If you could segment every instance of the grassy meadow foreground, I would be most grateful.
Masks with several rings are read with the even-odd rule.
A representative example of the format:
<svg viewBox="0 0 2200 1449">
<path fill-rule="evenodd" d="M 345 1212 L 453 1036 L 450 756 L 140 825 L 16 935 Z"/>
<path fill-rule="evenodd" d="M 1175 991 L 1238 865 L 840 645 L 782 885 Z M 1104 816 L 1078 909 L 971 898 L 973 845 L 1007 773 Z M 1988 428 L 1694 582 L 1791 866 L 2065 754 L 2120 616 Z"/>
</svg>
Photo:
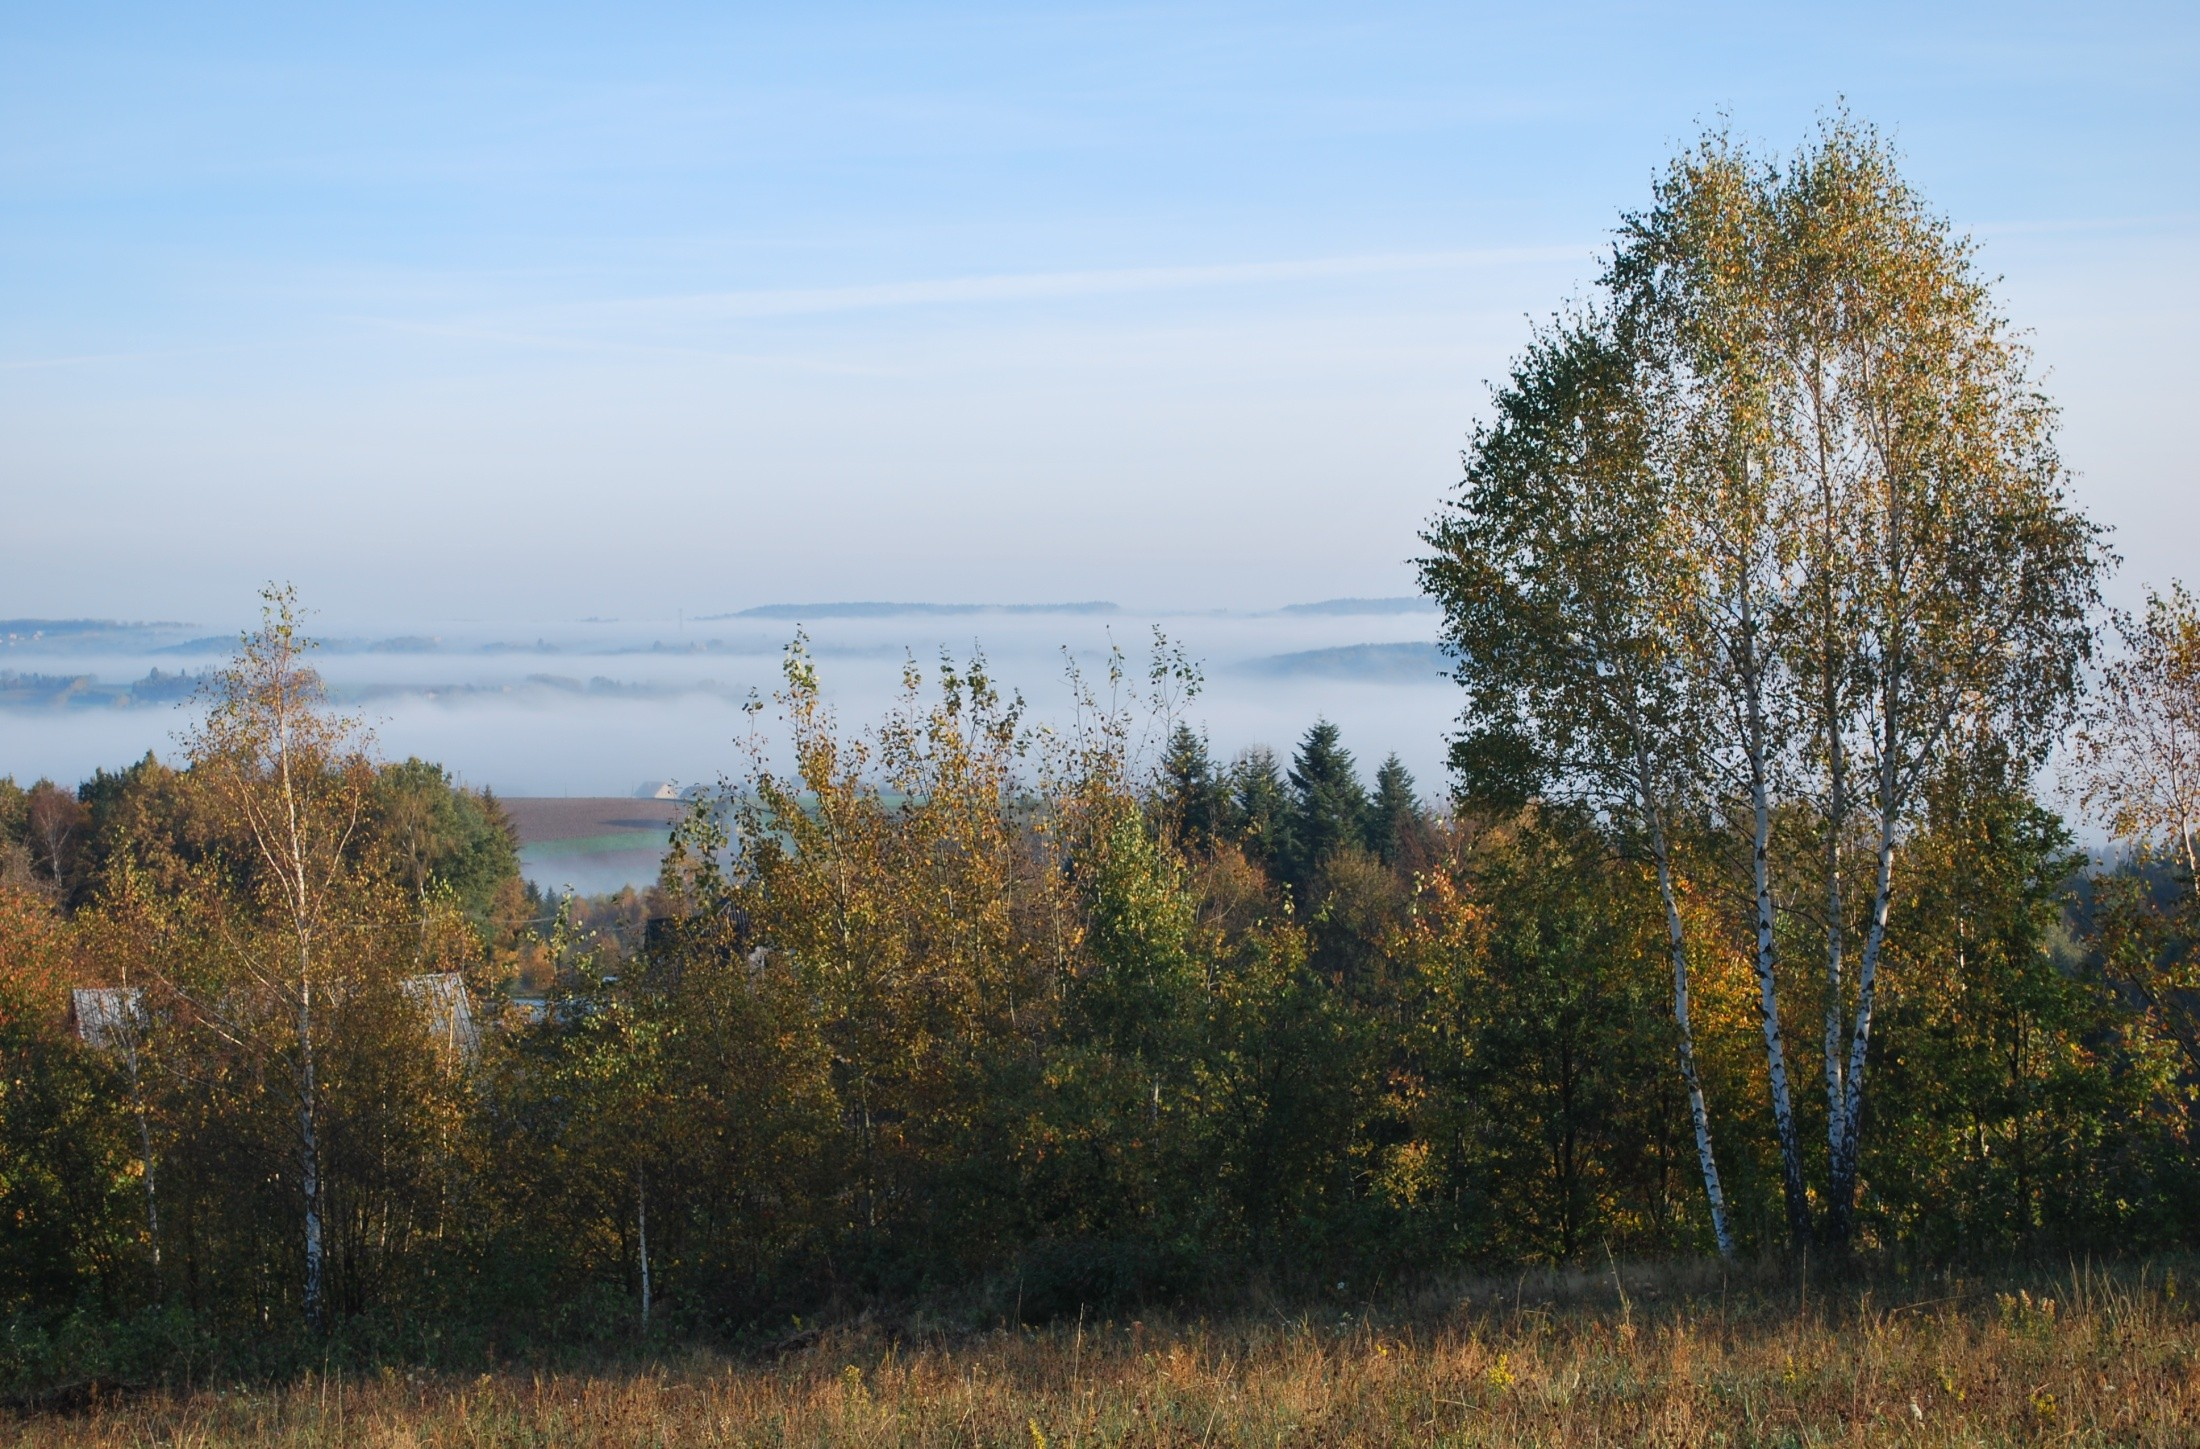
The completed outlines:
<svg viewBox="0 0 2200 1449">
<path fill-rule="evenodd" d="M 1334 1443 L 1788 1445 L 1875 1443 L 2188 1445 L 2200 1442 L 2200 1326 L 2186 1273 L 2158 1265 L 2114 1274 L 2090 1268 L 2008 1282 L 1936 1278 L 1899 1286 L 1742 1289 L 1708 1268 L 1491 1279 L 1378 1309 L 1247 1312 L 1222 1322 L 1124 1318 L 964 1335 L 888 1330 L 869 1321 L 792 1339 L 777 1353 L 737 1360 L 692 1353 L 660 1365 L 612 1370 L 309 1375 L 280 1388 L 235 1387 L 97 1400 L 84 1411 L 17 1420 L 0 1431 L 14 1445 L 396 1445 L 617 1444 L 1110 1445 Z"/>
</svg>

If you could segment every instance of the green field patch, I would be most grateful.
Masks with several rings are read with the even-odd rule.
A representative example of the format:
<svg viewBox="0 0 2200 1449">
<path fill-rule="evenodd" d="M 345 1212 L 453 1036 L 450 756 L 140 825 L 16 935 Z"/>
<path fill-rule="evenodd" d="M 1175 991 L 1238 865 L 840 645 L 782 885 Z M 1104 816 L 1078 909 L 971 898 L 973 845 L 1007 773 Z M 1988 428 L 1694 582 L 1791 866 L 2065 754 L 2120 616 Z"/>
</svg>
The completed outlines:
<svg viewBox="0 0 2200 1449">
<path fill-rule="evenodd" d="M 619 832 L 533 843 L 521 849 L 522 858 L 528 860 L 651 850 L 661 851 L 669 847 L 669 830 L 639 830 Z"/>
</svg>

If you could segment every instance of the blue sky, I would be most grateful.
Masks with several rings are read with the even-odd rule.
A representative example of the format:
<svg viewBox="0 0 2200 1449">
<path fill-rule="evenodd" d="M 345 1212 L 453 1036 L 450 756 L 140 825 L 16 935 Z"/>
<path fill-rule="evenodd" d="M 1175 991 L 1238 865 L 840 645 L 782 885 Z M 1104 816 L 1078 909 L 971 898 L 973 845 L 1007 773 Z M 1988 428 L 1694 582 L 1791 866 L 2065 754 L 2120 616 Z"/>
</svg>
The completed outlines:
<svg viewBox="0 0 2200 1449">
<path fill-rule="evenodd" d="M 2200 11 L 2189 5 L 1505 6 L 620 6 L 131 7 L 0 4 L 0 478 L 13 534 L 0 614 L 240 618 L 259 579 L 289 577 L 336 618 L 671 617 L 788 598 L 1110 599 L 1194 608 L 1406 591 L 1415 530 L 1457 474 L 1457 448 L 1530 323 L 1585 287 L 1617 213 L 1642 202 L 1660 160 L 1723 112 L 1738 132 L 1786 150 L 1838 99 L 1897 136 L 1915 181 L 1981 245 L 2066 412 L 2065 451 L 2129 562 L 2120 591 L 2185 570 L 2200 532 L 2200 484 L 2188 439 L 2200 305 Z"/>
</svg>

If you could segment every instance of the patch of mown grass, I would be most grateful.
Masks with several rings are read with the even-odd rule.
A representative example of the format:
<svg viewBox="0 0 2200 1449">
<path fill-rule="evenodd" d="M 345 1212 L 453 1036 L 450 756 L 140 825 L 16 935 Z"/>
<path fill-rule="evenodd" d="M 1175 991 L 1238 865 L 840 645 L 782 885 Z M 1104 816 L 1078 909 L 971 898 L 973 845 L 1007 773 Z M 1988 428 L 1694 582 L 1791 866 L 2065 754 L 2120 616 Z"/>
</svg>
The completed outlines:
<svg viewBox="0 0 2200 1449">
<path fill-rule="evenodd" d="M 185 1444 L 496 1446 L 682 1444 L 1024 1446 L 1287 1444 L 1628 1445 L 2014 1444 L 2189 1445 L 2200 1443 L 2200 1317 L 2175 1269 L 2158 1265 L 1975 1281 L 1944 1278 L 1910 1285 L 1739 1283 L 1700 1267 L 1481 1280 L 1423 1292 L 1379 1307 L 1332 1302 L 1316 1310 L 1249 1309 L 1226 1319 L 1112 1319 L 952 1335 L 867 1320 L 793 1338 L 777 1357 L 688 1354 L 644 1366 L 587 1372 L 504 1370 L 471 1377 L 402 1371 L 310 1376 L 275 1388 L 221 1387 L 110 1398 L 72 1412 L 20 1416 L 0 1428 L 0 1439 L 23 1446 Z"/>
</svg>

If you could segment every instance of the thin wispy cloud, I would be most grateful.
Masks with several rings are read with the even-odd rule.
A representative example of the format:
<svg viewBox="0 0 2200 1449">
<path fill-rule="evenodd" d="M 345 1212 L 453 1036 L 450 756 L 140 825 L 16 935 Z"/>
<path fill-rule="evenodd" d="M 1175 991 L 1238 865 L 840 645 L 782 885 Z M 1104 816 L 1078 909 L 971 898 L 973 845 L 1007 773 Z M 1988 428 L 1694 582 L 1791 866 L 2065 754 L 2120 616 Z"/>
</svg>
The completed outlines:
<svg viewBox="0 0 2200 1449">
<path fill-rule="evenodd" d="M 150 350 L 0 358 L 0 372 L 22 372 L 90 366 L 113 363 L 142 361 L 157 358 L 182 356 L 189 352 L 205 353 L 214 349 Z"/>
<path fill-rule="evenodd" d="M 470 320 L 478 326 L 527 323 L 537 326 L 753 320 L 929 307 L 977 306 L 1309 282 L 1424 272 L 1470 270 L 1589 257 L 1593 244 L 1579 244 L 1306 258 L 1255 262 L 1003 273 L 826 287 L 753 289 L 617 298 L 475 314 Z"/>
</svg>

